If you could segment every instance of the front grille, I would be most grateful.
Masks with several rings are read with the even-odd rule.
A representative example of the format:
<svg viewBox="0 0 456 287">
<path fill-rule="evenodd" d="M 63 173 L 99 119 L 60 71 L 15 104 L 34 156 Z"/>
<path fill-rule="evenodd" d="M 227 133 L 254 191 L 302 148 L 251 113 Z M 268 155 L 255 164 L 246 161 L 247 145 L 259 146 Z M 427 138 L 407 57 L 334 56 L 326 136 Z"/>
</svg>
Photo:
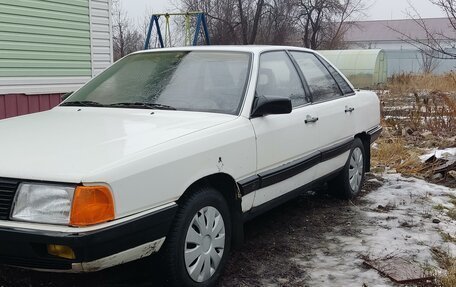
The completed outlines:
<svg viewBox="0 0 456 287">
<path fill-rule="evenodd" d="M 0 177 L 0 220 L 8 220 L 9 218 L 13 202 L 16 192 L 18 188 L 19 182 L 17 181 L 6 179 L 1 179 Z"/>
</svg>

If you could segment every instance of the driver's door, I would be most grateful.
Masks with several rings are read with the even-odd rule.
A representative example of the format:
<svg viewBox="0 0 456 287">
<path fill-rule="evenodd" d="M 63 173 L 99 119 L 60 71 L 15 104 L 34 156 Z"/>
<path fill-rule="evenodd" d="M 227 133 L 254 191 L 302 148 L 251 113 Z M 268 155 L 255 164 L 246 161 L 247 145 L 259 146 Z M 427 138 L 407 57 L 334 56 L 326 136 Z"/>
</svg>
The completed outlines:
<svg viewBox="0 0 456 287">
<path fill-rule="evenodd" d="M 315 176 L 315 165 L 319 163 L 318 140 L 318 119 L 314 118 L 315 112 L 314 106 L 308 104 L 305 90 L 300 77 L 288 54 L 283 51 L 275 51 L 261 54 L 259 76 L 257 86 L 257 95 L 290 97 L 292 101 L 293 109 L 292 114 L 276 115 L 269 115 L 251 119 L 257 138 L 257 169 L 261 179 L 261 187 L 256 192 L 253 206 L 255 207 L 286 194 L 314 180 Z"/>
</svg>

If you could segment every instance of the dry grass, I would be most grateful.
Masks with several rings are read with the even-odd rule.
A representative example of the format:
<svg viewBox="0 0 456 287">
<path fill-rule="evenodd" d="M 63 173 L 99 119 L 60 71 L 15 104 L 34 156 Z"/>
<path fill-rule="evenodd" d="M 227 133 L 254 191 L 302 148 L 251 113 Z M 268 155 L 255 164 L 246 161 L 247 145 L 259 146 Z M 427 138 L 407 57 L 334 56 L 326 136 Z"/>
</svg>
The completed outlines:
<svg viewBox="0 0 456 287">
<path fill-rule="evenodd" d="M 412 74 L 404 74 L 394 75 L 390 80 L 388 84 L 388 88 L 395 94 L 413 93 L 417 91 L 421 91 L 425 90 L 430 91 L 453 92 L 456 91 L 456 73 L 453 72 L 442 75 L 424 74 L 420 75 Z"/>
<path fill-rule="evenodd" d="M 437 248 L 433 248 L 432 250 L 434 257 L 439 264 L 441 268 L 446 269 L 446 274 L 442 275 L 437 275 L 436 277 L 438 282 L 437 286 L 442 287 L 456 287 L 456 258 L 451 257 L 445 252 Z"/>
<path fill-rule="evenodd" d="M 395 169 L 396 171 L 406 175 L 417 175 L 423 170 L 423 166 L 419 158 L 420 152 L 418 149 L 411 147 L 407 147 L 404 139 L 400 137 L 387 138 L 381 137 L 377 142 L 376 148 L 372 150 L 372 167 L 387 167 L 391 169 Z"/>
<path fill-rule="evenodd" d="M 456 220 L 456 209 L 452 209 L 448 211 L 447 214 L 448 216 L 454 220 Z"/>
<path fill-rule="evenodd" d="M 453 259 L 453 265 L 447 269 L 447 275 L 443 276 L 445 277 L 440 278 L 440 282 L 442 287 L 455 287 L 456 285 L 456 259 Z"/>
<path fill-rule="evenodd" d="M 383 108 L 383 113 L 386 123 L 390 126 L 398 127 L 397 126 L 410 128 L 414 131 L 429 131 L 438 136 L 456 135 L 456 73 L 450 73 L 448 74 L 439 76 L 435 75 L 415 75 L 405 74 L 392 77 L 388 85 L 388 92 L 382 93 L 381 97 Z"/>
<path fill-rule="evenodd" d="M 406 175 L 433 176 L 429 172 L 433 167 L 429 164 L 425 167 L 418 157 L 423 153 L 423 149 L 456 147 L 454 136 L 456 136 L 456 73 L 450 73 L 442 76 L 430 75 L 410 75 L 406 74 L 393 77 L 388 84 L 388 90 L 380 93 L 383 111 L 382 112 L 383 117 L 382 124 L 385 128 L 383 135 L 379 140 L 377 148 L 372 151 L 373 166 L 388 167 Z"/>
</svg>

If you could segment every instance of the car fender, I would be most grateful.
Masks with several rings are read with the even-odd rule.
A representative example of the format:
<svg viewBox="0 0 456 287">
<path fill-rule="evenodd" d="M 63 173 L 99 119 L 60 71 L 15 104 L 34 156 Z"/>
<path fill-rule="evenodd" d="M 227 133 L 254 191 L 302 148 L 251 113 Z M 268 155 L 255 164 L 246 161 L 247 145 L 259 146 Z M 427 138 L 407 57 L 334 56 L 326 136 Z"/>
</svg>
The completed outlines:
<svg viewBox="0 0 456 287">
<path fill-rule="evenodd" d="M 116 205 L 116 219 L 173 202 L 177 201 L 181 196 L 192 184 L 205 177 L 219 173 L 224 173 L 229 175 L 237 181 L 254 174 L 256 170 L 256 147 L 254 131 L 248 119 L 240 117 L 235 120 L 227 123 L 182 137 L 141 152 L 114 165 L 97 171 L 83 179 L 83 183 L 87 185 L 103 182 L 108 183 L 113 192 Z"/>
</svg>

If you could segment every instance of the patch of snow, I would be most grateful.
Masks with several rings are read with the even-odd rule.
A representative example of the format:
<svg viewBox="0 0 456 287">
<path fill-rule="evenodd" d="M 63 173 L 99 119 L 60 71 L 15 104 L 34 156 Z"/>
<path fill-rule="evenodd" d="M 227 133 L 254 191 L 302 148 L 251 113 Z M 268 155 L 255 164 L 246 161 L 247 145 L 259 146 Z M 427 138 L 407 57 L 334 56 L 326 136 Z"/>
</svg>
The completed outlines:
<svg viewBox="0 0 456 287">
<path fill-rule="evenodd" d="M 415 108 L 414 106 L 408 105 L 405 105 L 401 106 L 393 106 L 383 107 L 384 111 L 389 111 L 406 110 L 410 110 Z"/>
<path fill-rule="evenodd" d="M 374 270 L 366 268 L 363 264 L 363 258 L 376 259 L 399 257 L 413 262 L 422 267 L 430 267 L 438 269 L 438 265 L 433 258 L 431 248 L 438 247 L 456 257 L 456 244 L 445 242 L 441 236 L 442 231 L 456 237 L 456 224 L 445 213 L 434 208 L 435 204 L 444 204 L 449 207 L 454 207 L 450 202 L 450 198 L 456 195 L 456 190 L 433 184 L 414 178 L 405 178 L 397 174 L 383 174 L 384 182 L 383 186 L 361 198 L 361 203 L 350 208 L 354 215 L 351 222 L 346 226 L 338 226 L 331 232 L 324 234 L 326 238 L 317 244 L 314 248 L 311 256 L 304 258 L 297 256 L 292 260 L 303 266 L 310 278 L 305 282 L 310 286 L 360 286 L 364 285 L 381 287 L 397 285 Z M 436 224 L 432 222 L 434 218 L 438 218 L 441 224 Z"/>
</svg>

